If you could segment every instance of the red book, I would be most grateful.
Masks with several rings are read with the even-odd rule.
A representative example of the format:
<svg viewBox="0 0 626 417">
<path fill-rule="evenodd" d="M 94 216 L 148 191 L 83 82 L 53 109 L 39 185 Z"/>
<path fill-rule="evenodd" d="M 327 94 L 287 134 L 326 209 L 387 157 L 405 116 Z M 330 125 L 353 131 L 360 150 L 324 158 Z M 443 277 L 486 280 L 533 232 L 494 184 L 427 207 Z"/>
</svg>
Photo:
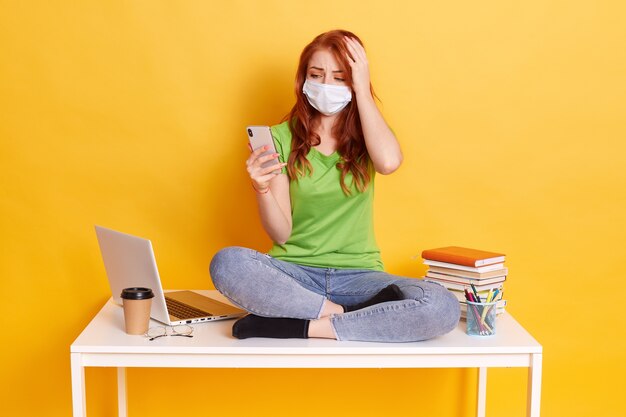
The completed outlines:
<svg viewBox="0 0 626 417">
<path fill-rule="evenodd" d="M 472 267 L 477 267 L 504 262 L 505 256 L 504 254 L 480 250 L 453 246 L 439 248 L 426 250 L 422 251 L 422 258 L 428 260 L 454 264 Z"/>
</svg>

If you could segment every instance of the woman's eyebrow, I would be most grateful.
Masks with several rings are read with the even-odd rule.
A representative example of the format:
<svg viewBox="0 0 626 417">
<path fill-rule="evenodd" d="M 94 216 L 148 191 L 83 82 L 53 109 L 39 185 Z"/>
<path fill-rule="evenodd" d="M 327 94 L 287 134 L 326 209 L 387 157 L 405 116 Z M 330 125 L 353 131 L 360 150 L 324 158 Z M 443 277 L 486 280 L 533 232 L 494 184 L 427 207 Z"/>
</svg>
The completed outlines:
<svg viewBox="0 0 626 417">
<path fill-rule="evenodd" d="M 320 67 L 310 66 L 309 69 L 320 70 L 320 71 L 324 71 L 324 69 Z M 345 71 L 341 70 L 333 70 L 332 73 L 342 73 Z"/>
</svg>

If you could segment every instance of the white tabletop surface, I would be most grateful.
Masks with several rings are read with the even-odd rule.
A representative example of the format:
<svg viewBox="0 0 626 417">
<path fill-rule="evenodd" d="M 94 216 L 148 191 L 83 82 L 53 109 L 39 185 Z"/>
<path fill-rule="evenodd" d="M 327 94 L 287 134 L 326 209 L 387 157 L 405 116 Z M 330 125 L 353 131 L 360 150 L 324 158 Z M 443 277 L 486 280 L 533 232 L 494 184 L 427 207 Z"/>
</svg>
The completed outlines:
<svg viewBox="0 0 626 417">
<path fill-rule="evenodd" d="M 461 321 L 456 329 L 446 335 L 422 342 L 406 343 L 382 343 L 338 341 L 322 339 L 278 339 L 256 338 L 241 340 L 232 337 L 231 330 L 234 320 L 224 320 L 194 324 L 194 338 L 176 337 L 164 337 L 151 341 L 145 336 L 127 335 L 124 330 L 123 309 L 110 299 L 102 309 L 78 337 L 71 346 L 71 352 L 90 353 L 134 353 L 231 354 L 325 354 L 337 355 L 372 354 L 472 354 L 541 353 L 542 347 L 509 313 L 498 315 L 496 335 L 490 336 L 469 336 L 465 334 L 466 321 Z M 225 299 L 216 291 L 201 291 L 200 293 L 210 294 L 216 298 Z M 151 320 L 150 326 L 157 326 L 161 324 Z"/>
</svg>

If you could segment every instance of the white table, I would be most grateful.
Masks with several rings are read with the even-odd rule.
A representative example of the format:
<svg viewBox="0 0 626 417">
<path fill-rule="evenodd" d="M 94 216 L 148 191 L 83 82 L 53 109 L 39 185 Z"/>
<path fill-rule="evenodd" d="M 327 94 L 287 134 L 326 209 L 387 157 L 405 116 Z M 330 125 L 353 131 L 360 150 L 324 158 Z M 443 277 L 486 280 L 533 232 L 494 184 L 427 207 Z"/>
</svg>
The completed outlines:
<svg viewBox="0 0 626 417">
<path fill-rule="evenodd" d="M 124 333 L 123 309 L 109 300 L 71 346 L 71 368 L 73 411 L 74 417 L 84 417 L 86 413 L 85 384 L 85 367 L 117 367 L 119 415 L 125 417 L 127 413 L 126 368 L 133 367 L 252 368 L 478 368 L 478 391 L 477 416 L 485 417 L 487 367 L 528 367 L 527 416 L 539 417 L 542 361 L 542 347 L 508 312 L 497 317 L 497 335 L 486 337 L 470 337 L 465 334 L 465 321 L 461 322 L 456 329 L 444 336 L 423 342 L 394 344 L 390 343 L 343 342 L 321 339 L 287 339 L 281 340 L 260 338 L 237 340 L 231 336 L 232 320 L 210 322 L 194 325 L 194 338 L 166 337 L 151 341 L 142 336 L 131 336 Z M 212 294 L 223 299 L 216 291 L 198 291 Z M 160 324 L 151 321 L 151 327 Z"/>
</svg>

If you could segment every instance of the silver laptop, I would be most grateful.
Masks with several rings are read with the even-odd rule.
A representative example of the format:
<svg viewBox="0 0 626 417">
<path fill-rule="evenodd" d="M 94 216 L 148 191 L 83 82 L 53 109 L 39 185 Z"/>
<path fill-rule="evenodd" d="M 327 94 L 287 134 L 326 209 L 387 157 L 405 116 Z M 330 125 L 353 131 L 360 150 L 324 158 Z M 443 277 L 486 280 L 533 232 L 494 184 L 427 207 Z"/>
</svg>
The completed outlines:
<svg viewBox="0 0 626 417">
<path fill-rule="evenodd" d="M 145 239 L 98 226 L 96 226 L 96 233 L 114 301 L 121 305 L 122 301 L 121 296 L 122 289 L 130 287 L 146 287 L 152 289 L 154 296 L 151 309 L 151 317 L 163 323 L 170 325 L 197 323 L 207 321 L 234 318 L 246 314 L 246 311 L 192 291 L 182 291 L 164 292 L 160 280 L 153 249 L 150 241 Z"/>
</svg>

